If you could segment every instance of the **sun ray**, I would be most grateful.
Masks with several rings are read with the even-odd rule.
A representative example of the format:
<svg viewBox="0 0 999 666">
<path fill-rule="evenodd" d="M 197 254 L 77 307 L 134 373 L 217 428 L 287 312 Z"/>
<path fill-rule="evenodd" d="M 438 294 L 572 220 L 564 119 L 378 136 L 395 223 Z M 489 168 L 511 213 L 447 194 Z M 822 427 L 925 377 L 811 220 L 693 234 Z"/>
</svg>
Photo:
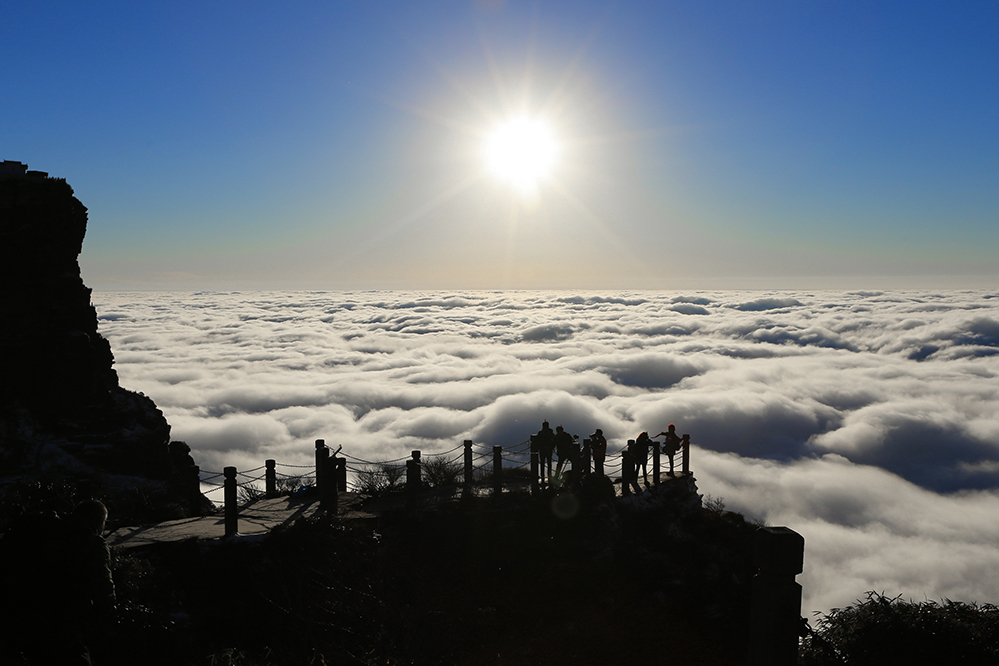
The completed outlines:
<svg viewBox="0 0 999 666">
<path fill-rule="evenodd" d="M 630 266 L 634 266 L 640 271 L 649 272 L 649 268 L 642 256 L 634 251 L 634 247 L 627 244 L 616 234 L 611 231 L 611 227 L 599 216 L 574 195 L 568 187 L 558 179 L 552 179 L 551 189 L 563 197 L 570 207 L 580 215 L 581 219 L 589 223 L 620 255 L 629 257 Z"/>
<path fill-rule="evenodd" d="M 482 174 L 472 174 L 454 183 L 431 198 L 410 213 L 385 226 L 377 233 L 370 235 L 365 242 L 359 243 L 358 250 L 365 251 L 378 246 L 386 240 L 396 235 L 401 231 L 427 215 L 434 210 L 469 190 L 479 181 L 483 179 Z"/>
<path fill-rule="evenodd" d="M 563 71 L 560 81 L 554 86 L 541 107 L 541 112 L 550 116 L 560 116 L 564 111 L 570 97 L 567 91 L 570 83 L 577 72 L 590 45 L 595 41 L 599 28 L 595 26 L 593 30 L 577 51 Z M 562 99 L 562 108 L 553 108 L 548 105 L 558 99 Z"/>
</svg>

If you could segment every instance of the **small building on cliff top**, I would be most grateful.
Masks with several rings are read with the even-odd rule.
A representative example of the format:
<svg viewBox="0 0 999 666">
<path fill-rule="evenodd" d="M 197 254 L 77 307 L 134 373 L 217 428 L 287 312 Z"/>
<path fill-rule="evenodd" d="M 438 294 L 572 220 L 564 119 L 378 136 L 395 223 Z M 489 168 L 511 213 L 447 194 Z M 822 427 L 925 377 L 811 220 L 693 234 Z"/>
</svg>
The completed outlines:
<svg viewBox="0 0 999 666">
<path fill-rule="evenodd" d="M 48 173 L 40 171 L 29 171 L 26 164 L 17 161 L 3 160 L 0 164 L 0 179 L 15 178 L 43 179 L 48 177 Z"/>
</svg>

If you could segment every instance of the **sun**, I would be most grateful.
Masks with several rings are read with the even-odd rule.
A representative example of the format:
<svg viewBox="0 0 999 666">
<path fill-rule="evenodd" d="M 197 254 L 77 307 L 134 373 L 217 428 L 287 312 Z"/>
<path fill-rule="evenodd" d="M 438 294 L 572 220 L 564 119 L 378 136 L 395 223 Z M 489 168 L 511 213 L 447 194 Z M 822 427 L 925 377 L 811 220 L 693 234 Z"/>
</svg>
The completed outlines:
<svg viewBox="0 0 999 666">
<path fill-rule="evenodd" d="M 487 165 L 493 173 L 510 183 L 521 192 L 528 193 L 536 190 L 539 181 L 549 175 L 557 157 L 557 142 L 551 128 L 542 120 L 522 116 L 508 120 L 497 126 L 487 134 L 484 149 Z"/>
</svg>

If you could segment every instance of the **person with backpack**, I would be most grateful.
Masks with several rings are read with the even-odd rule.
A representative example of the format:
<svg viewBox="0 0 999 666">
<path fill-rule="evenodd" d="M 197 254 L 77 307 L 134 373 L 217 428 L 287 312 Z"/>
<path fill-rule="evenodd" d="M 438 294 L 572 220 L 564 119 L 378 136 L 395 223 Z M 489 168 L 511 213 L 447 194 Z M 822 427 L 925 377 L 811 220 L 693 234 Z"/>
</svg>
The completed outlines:
<svg viewBox="0 0 999 666">
<path fill-rule="evenodd" d="M 668 431 L 657 434 L 653 437 L 666 436 L 662 446 L 662 453 L 668 457 L 669 461 L 669 475 L 674 477 L 674 457 L 680 448 L 682 440 L 676 433 L 674 424 L 668 425 Z"/>
</svg>

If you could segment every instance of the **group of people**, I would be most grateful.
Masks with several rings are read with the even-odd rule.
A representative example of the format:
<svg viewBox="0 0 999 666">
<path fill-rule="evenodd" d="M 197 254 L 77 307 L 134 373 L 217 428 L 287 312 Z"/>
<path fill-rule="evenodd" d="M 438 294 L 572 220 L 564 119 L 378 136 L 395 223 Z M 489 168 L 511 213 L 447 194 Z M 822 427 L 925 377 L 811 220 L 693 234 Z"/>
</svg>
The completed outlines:
<svg viewBox="0 0 999 666">
<path fill-rule="evenodd" d="M 661 436 L 665 438 L 661 446 L 661 453 L 667 456 L 669 463 L 669 470 L 667 474 L 671 476 L 675 476 L 675 456 L 683 448 L 689 445 L 689 434 L 685 434 L 681 437 L 676 434 L 675 425 L 670 423 L 667 430 L 656 435 L 649 435 L 647 431 L 642 432 L 636 439 L 630 441 L 627 449 L 622 452 L 622 482 L 624 487 L 639 492 L 638 479 L 640 469 L 645 486 L 649 487 L 647 464 L 650 450 L 661 445 L 654 440 Z"/>
<path fill-rule="evenodd" d="M 581 457 L 588 455 L 592 459 L 594 474 L 603 475 L 607 451 L 607 441 L 600 428 L 583 441 L 588 450 L 581 448 L 578 435 L 570 435 L 560 424 L 553 432 L 548 421 L 544 421 L 541 430 L 531 437 L 532 452 L 538 452 L 540 477 L 544 479 L 562 474 L 567 464 L 577 473 Z M 634 440 L 629 440 L 628 446 L 622 453 L 622 479 L 625 484 L 633 484 L 637 491 L 637 476 L 640 468 L 646 487 L 649 485 L 647 466 L 650 450 L 661 445 L 655 438 L 664 437 L 660 451 L 669 458 L 669 475 L 674 475 L 675 456 L 684 446 L 689 444 L 689 435 L 677 436 L 674 424 L 670 424 L 667 430 L 651 437 L 646 430 Z M 554 456 L 558 460 L 553 470 Z"/>
</svg>

